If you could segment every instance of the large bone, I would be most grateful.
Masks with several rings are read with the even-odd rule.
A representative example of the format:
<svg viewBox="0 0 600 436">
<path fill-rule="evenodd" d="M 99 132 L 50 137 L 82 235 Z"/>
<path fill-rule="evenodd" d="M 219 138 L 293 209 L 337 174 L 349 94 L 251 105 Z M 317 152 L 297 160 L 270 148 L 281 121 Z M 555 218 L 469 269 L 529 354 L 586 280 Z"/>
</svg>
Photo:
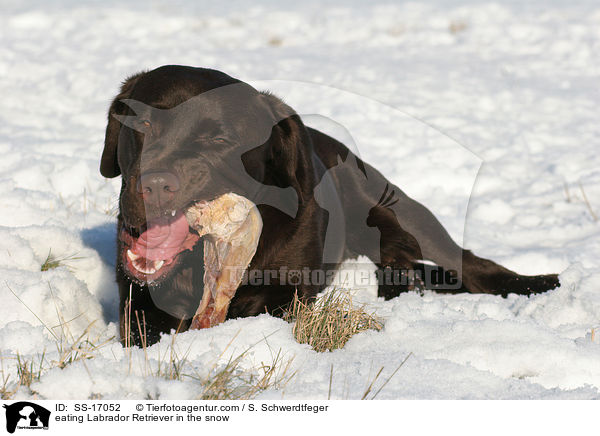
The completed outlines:
<svg viewBox="0 0 600 436">
<path fill-rule="evenodd" d="M 198 231 L 199 235 L 204 237 L 204 291 L 202 299 L 192 321 L 190 329 L 198 329 L 211 327 L 224 321 L 231 301 L 256 250 L 262 229 L 262 219 L 255 205 L 250 200 L 230 192 L 210 202 L 198 203 L 187 210 L 186 217 L 191 227 Z"/>
</svg>

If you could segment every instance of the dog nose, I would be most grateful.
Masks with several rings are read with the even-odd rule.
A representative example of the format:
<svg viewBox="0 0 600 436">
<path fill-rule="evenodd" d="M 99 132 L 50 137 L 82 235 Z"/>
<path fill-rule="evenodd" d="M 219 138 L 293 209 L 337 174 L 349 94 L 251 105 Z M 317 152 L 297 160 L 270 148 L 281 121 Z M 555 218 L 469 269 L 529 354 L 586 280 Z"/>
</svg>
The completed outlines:
<svg viewBox="0 0 600 436">
<path fill-rule="evenodd" d="M 145 203 L 156 206 L 167 206 L 173 198 L 176 192 L 178 192 L 180 188 L 180 183 L 178 178 L 176 175 L 169 172 L 147 172 L 142 174 L 138 180 L 137 187 L 137 192 L 141 194 Z"/>
</svg>

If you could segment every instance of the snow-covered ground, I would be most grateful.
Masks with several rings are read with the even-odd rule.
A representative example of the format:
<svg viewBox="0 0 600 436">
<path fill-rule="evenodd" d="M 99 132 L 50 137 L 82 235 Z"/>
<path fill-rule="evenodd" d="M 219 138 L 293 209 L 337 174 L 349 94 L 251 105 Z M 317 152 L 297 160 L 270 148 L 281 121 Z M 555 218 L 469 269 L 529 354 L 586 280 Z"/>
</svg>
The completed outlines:
<svg viewBox="0 0 600 436">
<path fill-rule="evenodd" d="M 529 298 L 517 296 L 406 294 L 387 302 L 377 299 L 374 287 L 353 286 L 358 299 L 386 320 L 383 331 L 357 334 L 342 350 L 319 354 L 293 340 L 290 324 L 267 315 L 230 321 L 211 329 L 179 334 L 174 346 L 199 376 L 216 364 L 251 347 L 241 364 L 248 368 L 270 362 L 279 349 L 297 373 L 284 389 L 265 391 L 260 398 L 327 398 L 332 365 L 331 398 L 359 399 L 379 369 L 384 367 L 376 389 L 411 351 L 412 355 L 376 397 L 383 399 L 420 398 L 600 398 L 600 221 L 593 215 L 600 216 L 600 125 L 598 121 L 600 66 L 600 5 L 590 2 L 517 2 L 451 1 L 425 4 L 361 2 L 322 5 L 320 1 L 256 3 L 248 0 L 211 4 L 153 1 L 43 2 L 3 1 L 0 12 L 0 341 L 3 376 L 14 382 L 17 358 L 33 362 L 59 360 L 56 341 L 47 330 L 63 321 L 75 338 L 95 320 L 90 333 L 96 344 L 117 335 L 117 293 L 113 278 L 115 221 L 119 180 L 103 180 L 98 171 L 108 104 L 126 75 L 165 64 L 183 64 L 215 68 L 256 84 L 268 84 L 311 122 L 341 137 L 351 135 L 362 157 L 435 212 L 454 237 L 476 253 L 526 274 L 561 272 L 561 288 Z M 130 355 L 114 340 L 94 353 L 96 357 L 45 371 L 31 387 L 41 398 L 195 398 L 199 389 L 192 379 L 173 381 L 151 376 L 172 342 L 167 336 L 144 356 L 140 349 Z M 59 258 L 68 258 L 60 268 L 39 271 L 49 253 Z M 31 397 L 31 391 L 21 387 L 16 397 Z"/>
</svg>

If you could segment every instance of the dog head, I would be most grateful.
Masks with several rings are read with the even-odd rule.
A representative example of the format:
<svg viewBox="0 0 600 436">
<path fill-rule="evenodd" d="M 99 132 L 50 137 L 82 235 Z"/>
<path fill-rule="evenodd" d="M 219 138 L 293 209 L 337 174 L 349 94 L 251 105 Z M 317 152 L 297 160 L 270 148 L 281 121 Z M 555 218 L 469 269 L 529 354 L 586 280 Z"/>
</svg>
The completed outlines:
<svg viewBox="0 0 600 436">
<path fill-rule="evenodd" d="M 120 199 L 119 263 L 130 278 L 141 284 L 157 284 L 165 280 L 198 245 L 199 235 L 188 226 L 185 216 L 186 209 L 199 202 L 208 202 L 225 193 L 232 192 L 245 197 L 257 204 L 274 202 L 283 206 L 304 201 L 312 188 L 306 173 L 310 168 L 310 139 L 299 117 L 275 96 L 257 91 L 249 85 L 216 70 L 166 65 L 152 71 L 139 73 L 127 79 L 110 106 L 100 173 L 107 178 L 122 176 Z M 277 195 L 265 187 L 278 188 Z"/>
</svg>

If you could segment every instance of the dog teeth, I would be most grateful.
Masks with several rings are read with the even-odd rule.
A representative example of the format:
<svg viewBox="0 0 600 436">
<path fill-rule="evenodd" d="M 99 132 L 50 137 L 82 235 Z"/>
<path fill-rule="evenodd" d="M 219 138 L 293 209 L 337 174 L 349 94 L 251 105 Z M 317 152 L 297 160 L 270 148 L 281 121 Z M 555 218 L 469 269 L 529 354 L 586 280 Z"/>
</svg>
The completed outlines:
<svg viewBox="0 0 600 436">
<path fill-rule="evenodd" d="M 153 268 L 147 268 L 143 266 L 142 267 L 143 262 L 133 262 L 133 265 L 137 271 L 138 271 L 145 274 L 153 274 L 157 271 Z"/>
<path fill-rule="evenodd" d="M 158 261 L 153 261 L 145 262 L 144 260 L 140 260 L 141 256 L 138 256 L 132 253 L 128 249 L 128 257 L 132 260 L 132 264 L 136 270 L 140 272 L 145 274 L 150 275 L 154 274 L 161 269 L 165 262 L 164 260 Z M 153 267 L 147 267 L 149 262 Z M 134 255 L 135 259 L 130 256 Z"/>
<path fill-rule="evenodd" d="M 129 259 L 133 262 L 139 258 L 140 258 L 140 256 L 135 254 L 129 249 L 127 251 L 127 255 Z"/>
<path fill-rule="evenodd" d="M 133 267 L 134 265 L 135 269 L 142 273 L 150 275 L 156 273 L 157 270 L 154 268 L 149 268 L 145 267 L 145 265 L 143 261 L 141 262 L 133 262 Z"/>
<path fill-rule="evenodd" d="M 173 218 L 176 214 L 176 210 L 172 210 L 171 212 L 171 216 L 173 216 Z"/>
</svg>

